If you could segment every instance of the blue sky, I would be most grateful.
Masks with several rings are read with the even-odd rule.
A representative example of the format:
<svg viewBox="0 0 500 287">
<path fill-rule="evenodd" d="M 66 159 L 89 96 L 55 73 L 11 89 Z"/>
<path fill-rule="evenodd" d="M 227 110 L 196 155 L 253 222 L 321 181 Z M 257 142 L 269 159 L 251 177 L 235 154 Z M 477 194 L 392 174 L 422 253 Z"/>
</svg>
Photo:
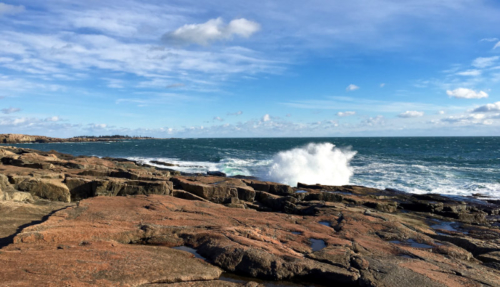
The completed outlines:
<svg viewBox="0 0 500 287">
<path fill-rule="evenodd" d="M 0 133 L 23 133 L 66 137 L 87 134 L 122 134 L 166 137 L 369 136 L 439 136 L 500 135 L 500 2 L 495 0 L 448 0 L 294 1 L 153 1 L 113 1 L 28 0 L 0 2 Z"/>
</svg>

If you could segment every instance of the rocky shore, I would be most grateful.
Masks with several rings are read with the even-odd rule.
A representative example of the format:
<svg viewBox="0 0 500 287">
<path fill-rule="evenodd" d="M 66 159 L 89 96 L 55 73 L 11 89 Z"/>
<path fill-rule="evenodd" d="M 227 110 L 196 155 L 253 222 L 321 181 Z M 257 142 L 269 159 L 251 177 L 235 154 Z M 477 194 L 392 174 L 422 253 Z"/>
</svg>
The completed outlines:
<svg viewBox="0 0 500 287">
<path fill-rule="evenodd" d="M 25 143 L 56 143 L 79 142 L 105 142 L 114 141 L 131 140 L 150 139 L 150 137 L 139 137 L 117 136 L 89 137 L 83 137 L 61 138 L 56 138 L 44 136 L 31 135 L 17 134 L 0 134 L 0 143 L 8 144 Z"/>
<path fill-rule="evenodd" d="M 12 286 L 259 286 L 287 284 L 307 286 L 500 286 L 500 201 L 469 198 L 453 198 L 436 195 L 414 195 L 392 190 L 381 190 L 357 186 L 332 186 L 299 184 L 297 188 L 250 178 L 237 178 L 209 175 L 185 175 L 123 159 L 84 157 L 5 146 L 0 148 L 0 285 Z"/>
</svg>

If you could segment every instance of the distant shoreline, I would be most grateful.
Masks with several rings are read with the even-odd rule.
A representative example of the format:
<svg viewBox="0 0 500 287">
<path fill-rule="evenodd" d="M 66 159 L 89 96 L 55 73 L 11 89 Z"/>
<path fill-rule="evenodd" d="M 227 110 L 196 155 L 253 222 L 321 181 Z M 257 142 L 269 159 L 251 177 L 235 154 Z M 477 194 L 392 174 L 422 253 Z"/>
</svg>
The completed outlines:
<svg viewBox="0 0 500 287">
<path fill-rule="evenodd" d="M 80 136 L 69 138 L 59 138 L 43 136 L 34 135 L 14 134 L 0 134 L 0 144 L 16 144 L 39 143 L 52 143 L 93 142 L 118 142 L 126 140 L 134 140 L 157 139 L 161 139 L 159 138 L 137 136 L 125 136 L 121 135 L 103 136 Z"/>
</svg>

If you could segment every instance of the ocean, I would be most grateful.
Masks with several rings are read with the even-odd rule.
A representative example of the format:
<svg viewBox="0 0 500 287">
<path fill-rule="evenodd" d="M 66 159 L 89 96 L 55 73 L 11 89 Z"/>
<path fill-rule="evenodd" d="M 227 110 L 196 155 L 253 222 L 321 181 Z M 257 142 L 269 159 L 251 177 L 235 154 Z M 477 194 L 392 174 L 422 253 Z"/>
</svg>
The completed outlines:
<svg viewBox="0 0 500 287">
<path fill-rule="evenodd" d="M 126 158 L 153 165 L 151 161 L 160 161 L 179 165 L 170 167 L 184 172 L 203 173 L 210 171 L 221 171 L 230 176 L 238 175 L 255 176 L 261 179 L 285 183 L 294 186 L 299 182 L 312 184 L 339 185 L 352 184 L 378 188 L 390 188 L 413 193 L 436 193 L 446 195 L 463 195 L 481 194 L 485 197 L 500 198 L 500 137 L 387 137 L 371 138 L 216 138 L 135 140 L 120 142 L 32 144 L 17 144 L 16 146 L 48 151 L 50 150 L 77 155 Z"/>
</svg>

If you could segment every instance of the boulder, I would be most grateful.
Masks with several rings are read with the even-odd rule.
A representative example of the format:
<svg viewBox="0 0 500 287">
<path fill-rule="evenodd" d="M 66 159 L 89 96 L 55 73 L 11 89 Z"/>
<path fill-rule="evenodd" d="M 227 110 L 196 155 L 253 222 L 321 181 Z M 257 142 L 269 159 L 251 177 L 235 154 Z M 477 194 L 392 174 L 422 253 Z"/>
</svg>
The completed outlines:
<svg viewBox="0 0 500 287">
<path fill-rule="evenodd" d="M 171 195 L 173 188 L 173 183 L 164 181 L 140 181 L 130 180 L 132 181 L 127 181 L 117 195 L 125 196 L 126 195 L 147 195 L 151 194 L 166 195 Z"/>
<path fill-rule="evenodd" d="M 118 194 L 123 187 L 123 182 L 122 180 L 114 179 L 105 179 L 101 180 L 94 180 L 93 183 L 94 195 L 97 196 L 114 196 L 118 195 Z"/>
<path fill-rule="evenodd" d="M 28 192 L 10 192 L 12 193 L 8 194 L 9 199 L 8 200 L 19 202 L 30 202 L 30 203 L 34 202 L 33 196 Z"/>
<path fill-rule="evenodd" d="M 104 180 L 95 180 L 93 183 L 94 196 L 114 196 L 137 195 L 147 195 L 151 194 L 168 195 L 172 195 L 173 186 L 172 182 L 162 181 L 139 181 L 131 180 L 127 181 L 116 179 L 108 179 Z"/>
<path fill-rule="evenodd" d="M 495 263 L 500 264 L 500 251 L 496 251 L 487 253 L 483 254 L 481 254 L 477 257 L 482 261 L 488 263 Z"/>
<path fill-rule="evenodd" d="M 4 190 L 2 191 L 6 192 L 10 190 L 13 190 L 13 188 L 10 183 L 9 180 L 9 179 L 6 175 L 2 174 L 0 174 L 0 190 Z"/>
<path fill-rule="evenodd" d="M 230 201 L 232 197 L 238 197 L 238 192 L 237 188 L 225 185 L 220 185 L 208 184 L 192 181 L 182 178 L 177 178 L 177 184 L 184 190 L 190 192 L 205 199 L 209 200 L 216 203 L 226 203 Z"/>
<path fill-rule="evenodd" d="M 0 158 L 7 157 L 14 158 L 18 158 L 19 156 L 15 153 L 11 151 L 3 149 L 0 149 Z"/>
<path fill-rule="evenodd" d="M 66 186 L 69 188 L 71 196 L 71 201 L 77 201 L 94 196 L 95 194 L 96 185 L 93 180 L 89 179 L 72 177 L 66 177 L 65 182 Z"/>
<path fill-rule="evenodd" d="M 8 194 L 3 192 L 1 188 L 0 189 L 0 201 L 8 200 L 9 198 L 8 199 Z"/>
<path fill-rule="evenodd" d="M 286 199 L 286 198 L 276 195 L 262 191 L 256 191 L 256 194 L 255 199 L 259 202 L 265 206 L 270 208 L 275 211 L 281 211 L 285 207 Z"/>
<path fill-rule="evenodd" d="M 224 173 L 219 171 L 209 171 L 208 170 L 207 175 L 214 176 L 225 177 L 228 176 Z"/>
<path fill-rule="evenodd" d="M 250 187 L 236 187 L 238 193 L 238 197 L 241 201 L 242 200 L 249 202 L 253 202 L 255 199 L 255 197 L 256 193 L 254 189 Z"/>
<path fill-rule="evenodd" d="M 69 190 L 67 186 L 63 183 L 55 179 L 43 179 L 30 177 L 26 177 L 16 176 L 17 177 L 12 177 L 16 188 L 21 191 L 25 191 L 30 193 L 34 196 L 55 201 L 71 202 L 71 195 Z"/>
<path fill-rule="evenodd" d="M 293 188 L 287 185 L 283 184 L 253 180 L 243 180 L 244 183 L 251 187 L 255 190 L 268 192 L 273 194 L 282 195 L 293 194 L 294 192 Z"/>
</svg>

